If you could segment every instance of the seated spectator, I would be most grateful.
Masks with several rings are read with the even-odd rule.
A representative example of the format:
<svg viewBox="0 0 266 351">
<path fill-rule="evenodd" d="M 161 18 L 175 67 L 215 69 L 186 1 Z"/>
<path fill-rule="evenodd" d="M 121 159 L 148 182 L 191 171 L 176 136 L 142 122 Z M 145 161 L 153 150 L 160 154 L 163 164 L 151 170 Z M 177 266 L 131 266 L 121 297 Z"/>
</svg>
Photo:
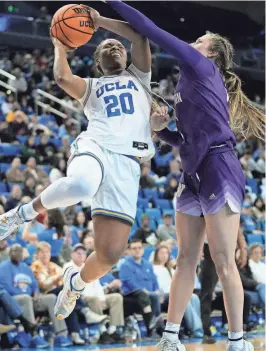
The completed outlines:
<svg viewBox="0 0 266 351">
<path fill-rule="evenodd" d="M 250 265 L 250 261 L 254 269 L 256 262 L 261 255 L 260 251 L 262 251 L 260 245 L 255 244 L 250 247 L 249 252 L 250 259 L 246 266 L 239 270 L 241 279 L 245 292 L 250 298 L 252 304 L 265 309 L 265 283 L 259 281 L 254 278 Z M 262 281 L 266 276 L 262 277 Z M 260 277 L 260 272 L 257 276 Z M 256 267 L 255 269 L 256 272 Z"/>
<path fill-rule="evenodd" d="M 81 299 L 83 303 L 91 309 L 96 315 L 101 316 L 101 321 L 99 318 L 98 323 L 106 320 L 106 315 L 102 312 L 108 309 L 110 317 L 110 324 L 108 330 L 106 328 L 104 324 L 100 324 L 100 331 L 101 335 L 98 343 L 113 343 L 122 339 L 116 331 L 118 327 L 124 327 L 124 321 L 123 298 L 119 293 L 113 293 L 105 296 L 104 289 L 101 285 L 99 279 L 87 284 L 81 295 Z M 64 266 L 64 270 L 71 266 L 75 266 L 79 271 L 83 266 L 86 259 L 86 249 L 82 244 L 78 244 L 73 247 L 72 256 L 72 261 L 68 263 Z M 87 323 L 91 323 L 91 316 L 85 312 L 85 316 Z"/>
<path fill-rule="evenodd" d="M 85 230 L 84 232 L 83 230 L 82 238 L 81 236 L 80 242 L 85 248 L 87 251 L 87 256 L 89 256 L 94 250 L 94 235 L 93 231 L 89 230 Z"/>
<path fill-rule="evenodd" d="M 17 301 L 4 289 L 0 289 L 0 334 L 5 334 L 0 337 L 0 349 L 6 349 L 13 348 L 15 343 L 11 343 L 6 333 L 11 330 L 15 329 L 15 325 L 13 325 L 13 320 L 19 320 L 23 327 L 25 332 L 28 333 L 33 334 L 36 328 L 36 325 L 27 320 L 23 315 L 23 310 Z M 35 336 L 31 343 L 31 347 L 38 346 L 49 347 L 49 343 L 43 343 L 38 336 Z"/>
<path fill-rule="evenodd" d="M 32 198 L 34 198 L 36 185 L 36 181 L 34 177 L 32 176 L 30 176 L 26 179 L 24 187 L 22 193 L 23 191 L 23 196 L 28 196 Z"/>
<path fill-rule="evenodd" d="M 62 145 L 59 149 L 59 152 L 63 154 L 64 159 L 67 161 L 70 155 L 70 139 L 68 135 L 66 135 L 62 137 Z"/>
<path fill-rule="evenodd" d="M 24 241 L 34 245 L 36 245 L 38 241 L 38 234 L 45 230 L 45 226 L 37 221 L 36 217 L 35 219 L 34 219 L 30 222 L 24 224 L 24 226 L 20 227 L 19 230 L 22 231 L 22 238 Z"/>
<path fill-rule="evenodd" d="M 265 152 L 264 150 L 260 152 L 260 155 L 259 160 L 258 158 L 256 165 L 257 163 L 257 169 L 258 177 L 260 178 L 265 177 Z"/>
<path fill-rule="evenodd" d="M 15 184 L 14 184 L 12 188 L 11 195 L 7 200 L 5 204 L 5 210 L 6 212 L 14 208 L 18 205 L 20 200 L 21 200 L 22 195 L 22 191 L 19 185 Z"/>
<path fill-rule="evenodd" d="M 76 213 L 73 223 L 73 229 L 75 229 L 76 230 L 79 237 L 81 238 L 84 230 L 85 230 L 88 224 L 88 219 L 86 217 L 85 213 L 82 211 L 80 211 Z"/>
<path fill-rule="evenodd" d="M 0 263 L 4 261 L 9 258 L 9 249 L 7 244 L 7 240 L 1 240 L 0 243 Z"/>
<path fill-rule="evenodd" d="M 23 162 L 27 161 L 29 157 L 34 156 L 38 161 L 37 152 L 35 149 L 35 137 L 33 136 L 29 136 L 29 137 L 24 145 L 21 146 L 21 150 Z"/>
<path fill-rule="evenodd" d="M 12 111 L 13 107 L 13 104 L 15 100 L 14 97 L 15 96 L 11 94 L 7 96 L 7 100 L 2 103 L 1 108 L 2 112 L 4 116 L 8 115 L 8 113 Z"/>
<path fill-rule="evenodd" d="M 169 164 L 170 170 L 169 174 L 167 176 L 167 182 L 168 184 L 171 178 L 175 178 L 178 184 L 181 176 L 181 163 L 176 161 L 177 160 L 171 160 Z"/>
<path fill-rule="evenodd" d="M 175 227 L 173 224 L 173 219 L 171 214 L 167 213 L 166 212 L 163 216 L 163 224 L 160 224 L 157 229 L 157 236 L 160 241 L 175 240 L 176 240 L 176 232 Z"/>
<path fill-rule="evenodd" d="M 24 174 L 26 179 L 31 176 L 33 176 L 37 184 L 41 184 L 45 185 L 49 183 L 49 178 L 47 174 L 43 171 L 41 167 L 37 166 L 36 160 L 34 157 L 30 157 L 28 160 L 26 165 L 26 169 L 24 170 Z"/>
<path fill-rule="evenodd" d="M 36 147 L 36 148 L 40 161 L 45 164 L 52 164 L 55 162 L 55 158 L 54 154 L 58 151 L 57 150 L 53 143 L 49 141 L 49 136 L 48 136 L 44 134 L 40 136 L 40 142 Z"/>
<path fill-rule="evenodd" d="M 51 247 L 49 243 L 45 242 L 39 242 L 37 246 L 37 251 L 36 255 L 37 259 L 32 263 L 31 267 L 34 274 L 40 287 L 41 292 L 49 295 L 44 296 L 56 296 L 62 289 L 62 268 L 51 261 Z M 79 332 L 80 328 L 77 315 L 76 308 L 64 321 L 64 328 L 66 322 L 68 329 L 71 334 L 71 338 L 74 344 L 78 345 L 82 345 L 86 342 L 80 338 Z M 53 319 L 57 319 L 54 315 L 53 313 Z"/>
<path fill-rule="evenodd" d="M 263 247 L 259 244 L 255 244 L 249 247 L 249 265 L 254 279 L 260 284 L 266 284 L 266 266 L 265 262 L 262 261 L 263 255 Z"/>
<path fill-rule="evenodd" d="M 152 188 L 156 187 L 156 182 L 154 178 L 150 176 L 150 168 L 147 164 L 143 164 L 142 167 L 141 171 L 140 184 L 141 188 Z"/>
<path fill-rule="evenodd" d="M 156 233 L 151 229 L 149 223 L 150 223 L 150 219 L 148 215 L 144 214 L 141 219 L 142 223 L 141 228 L 138 229 L 135 233 L 133 239 L 135 240 L 139 240 L 144 244 L 151 245 L 153 246 L 157 244 L 158 240 Z"/>
<path fill-rule="evenodd" d="M 11 166 L 6 173 L 6 178 L 8 182 L 15 183 L 23 183 L 25 179 L 23 172 L 20 170 L 21 162 L 20 158 L 19 157 L 15 157 L 12 162 L 11 165 Z"/>
<path fill-rule="evenodd" d="M 24 79 L 24 75 L 20 68 L 16 68 L 13 70 L 13 74 L 16 78 L 15 80 L 11 79 L 8 80 L 8 84 L 15 88 L 16 88 L 19 93 L 25 93 L 27 90 L 27 82 L 25 78 Z"/>
<path fill-rule="evenodd" d="M 257 198 L 253 204 L 252 211 L 253 215 L 259 220 L 265 218 L 265 203 L 263 199 L 261 198 Z"/>
<path fill-rule="evenodd" d="M 165 190 L 164 197 L 164 198 L 169 200 L 173 200 L 174 197 L 178 187 L 178 183 L 176 179 L 177 178 L 170 178 L 169 181 L 168 185 Z"/>
<path fill-rule="evenodd" d="M 152 264 L 142 258 L 144 251 L 142 241 L 138 239 L 134 239 L 136 240 L 131 241 L 129 245 L 131 256 L 127 257 L 125 261 L 121 264 L 119 274 L 119 278 L 122 282 L 122 289 L 123 295 L 127 296 L 133 294 L 134 297 L 135 291 L 144 291 L 150 299 L 150 304 L 148 304 L 152 306 L 152 311 L 155 317 L 159 317 L 161 313 L 161 294 L 158 283 Z"/>
<path fill-rule="evenodd" d="M 29 131 L 32 136 L 37 136 L 41 134 L 47 135 L 50 136 L 52 135 L 52 133 L 49 129 L 49 128 L 44 125 L 39 123 L 38 118 L 36 115 L 31 115 L 30 118 L 30 122 L 28 126 Z"/>
<path fill-rule="evenodd" d="M 10 258 L 0 264 L 0 286 L 13 296 L 24 309 L 24 317 L 33 324 L 36 324 L 34 311 L 47 311 L 55 329 L 57 335 L 54 342 L 60 346 L 68 346 L 72 344 L 67 340 L 66 335 L 67 335 L 66 326 L 64 321 L 59 321 L 54 315 L 54 308 L 56 301 L 56 296 L 52 294 L 45 295 L 40 294 L 37 280 L 36 280 L 32 271 L 23 261 L 23 248 L 18 244 L 13 244 L 10 249 Z"/>
<path fill-rule="evenodd" d="M 50 183 L 52 183 L 57 180 L 65 176 L 66 174 L 66 163 L 64 159 L 57 159 L 55 163 L 56 164 L 54 168 L 50 171 L 49 176 Z"/>
<path fill-rule="evenodd" d="M 167 246 L 159 245 L 156 250 L 154 257 L 154 272 L 157 278 L 160 290 L 163 292 L 162 311 L 167 312 L 168 308 L 169 300 L 170 289 L 172 278 L 174 271 L 171 264 L 170 257 L 170 252 Z M 189 330 L 192 331 L 194 337 L 203 337 L 203 328 L 201 320 L 200 306 L 200 302 L 199 297 L 195 294 L 193 294 L 186 309 L 184 316 L 184 319 Z"/>
<path fill-rule="evenodd" d="M 27 117 L 24 112 L 20 111 L 16 111 L 14 114 L 13 122 L 12 120 L 9 124 L 9 128 L 8 129 L 11 135 L 15 137 L 15 136 L 22 135 L 28 135 L 29 133 L 27 125 Z"/>
</svg>

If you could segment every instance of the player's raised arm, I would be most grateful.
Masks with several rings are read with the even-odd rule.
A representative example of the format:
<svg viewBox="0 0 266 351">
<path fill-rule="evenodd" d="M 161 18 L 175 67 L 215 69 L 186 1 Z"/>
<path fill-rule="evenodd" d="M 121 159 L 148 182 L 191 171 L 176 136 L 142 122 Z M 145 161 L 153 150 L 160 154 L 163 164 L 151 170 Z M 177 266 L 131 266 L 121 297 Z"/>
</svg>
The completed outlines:
<svg viewBox="0 0 266 351">
<path fill-rule="evenodd" d="M 53 65 L 54 78 L 57 84 L 68 94 L 72 97 L 76 99 L 81 99 L 84 95 L 86 91 L 86 81 L 82 78 L 78 76 L 72 74 L 72 73 L 67 60 L 67 52 L 69 48 L 63 45 L 60 41 L 55 38 L 51 38 L 54 45 L 54 67 Z"/>
<path fill-rule="evenodd" d="M 132 62 L 136 68 L 143 72 L 147 73 L 151 71 L 151 55 L 149 43 L 148 39 L 137 32 L 127 23 L 122 21 L 111 19 L 104 17 L 100 16 L 98 12 L 91 8 L 91 16 L 94 21 L 95 25 L 103 28 L 119 35 L 130 41 L 132 43 L 131 52 L 131 56 Z"/>
<path fill-rule="evenodd" d="M 135 29 L 144 36 L 151 40 L 177 59 L 181 69 L 188 76 L 195 79 L 204 77 L 213 74 L 214 71 L 212 62 L 205 57 L 191 46 L 185 42 L 177 38 L 156 26 L 149 18 L 130 6 L 120 1 L 108 1 L 106 2 L 127 21 Z"/>
</svg>

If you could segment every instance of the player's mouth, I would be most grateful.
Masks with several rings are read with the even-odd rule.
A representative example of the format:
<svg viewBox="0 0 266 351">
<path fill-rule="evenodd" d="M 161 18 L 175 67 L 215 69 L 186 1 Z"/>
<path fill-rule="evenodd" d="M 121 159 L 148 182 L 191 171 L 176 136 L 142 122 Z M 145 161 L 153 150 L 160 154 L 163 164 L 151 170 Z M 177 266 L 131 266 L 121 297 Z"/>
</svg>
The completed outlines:
<svg viewBox="0 0 266 351">
<path fill-rule="evenodd" d="M 119 50 L 113 49 L 115 50 L 111 50 L 110 53 L 111 55 L 117 57 L 121 57 L 122 55 L 122 54 Z"/>
</svg>

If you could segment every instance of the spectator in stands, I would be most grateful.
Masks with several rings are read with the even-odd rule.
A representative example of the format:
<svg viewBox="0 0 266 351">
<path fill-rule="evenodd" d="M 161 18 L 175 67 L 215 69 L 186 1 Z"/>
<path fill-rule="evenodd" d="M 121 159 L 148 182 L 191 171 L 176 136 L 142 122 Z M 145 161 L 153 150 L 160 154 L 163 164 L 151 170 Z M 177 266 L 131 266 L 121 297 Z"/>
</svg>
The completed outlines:
<svg viewBox="0 0 266 351">
<path fill-rule="evenodd" d="M 161 300 L 162 306 L 162 311 L 167 312 L 168 308 L 170 289 L 171 282 L 174 271 L 170 259 L 170 252 L 167 246 L 159 245 L 155 252 L 153 269 L 154 267 L 154 272 L 157 278 L 160 290 L 163 292 L 163 299 Z M 199 297 L 195 294 L 193 294 L 187 307 L 184 315 L 184 319 L 186 322 L 187 328 L 192 332 L 194 337 L 203 337 L 203 328 L 200 315 L 200 301 Z"/>
<path fill-rule="evenodd" d="M 169 174 L 167 176 L 167 180 L 168 184 L 171 178 L 175 178 L 178 184 L 181 176 L 181 166 L 180 162 L 175 161 L 177 160 L 171 160 L 169 164 L 170 170 Z"/>
<path fill-rule="evenodd" d="M 47 164 L 47 163 L 52 164 L 56 161 L 55 160 L 54 154 L 55 154 L 57 150 L 53 143 L 50 141 L 49 140 L 49 136 L 44 134 L 40 138 L 40 142 L 36 147 L 36 149 L 39 155 L 39 158 L 41 162 Z"/>
<path fill-rule="evenodd" d="M 30 118 L 30 122 L 28 126 L 28 128 L 32 136 L 37 136 L 41 134 L 48 135 L 48 136 L 52 135 L 51 129 L 50 131 L 49 128 L 44 125 L 39 123 L 38 118 L 36 115 L 31 115 Z"/>
<path fill-rule="evenodd" d="M 28 176 L 25 182 L 25 184 L 22 192 L 23 194 L 23 196 L 28 196 L 32 198 L 34 198 L 36 185 L 36 181 L 34 177 L 32 176 Z"/>
<path fill-rule="evenodd" d="M 50 318 L 53 322 L 57 335 L 55 342 L 59 346 L 69 346 L 70 344 L 66 337 L 66 330 L 65 323 L 56 319 L 54 315 L 54 306 L 56 302 L 56 296 L 51 294 L 47 295 L 40 294 L 38 284 L 30 267 L 23 262 L 23 248 L 18 244 L 13 244 L 10 249 L 10 259 L 5 261 L 0 264 L 0 286 L 16 299 L 24 309 L 24 317 L 33 324 L 36 324 L 34 313 L 34 311 L 48 311 Z M 40 340 L 41 343 L 45 344 L 44 340 Z"/>
<path fill-rule="evenodd" d="M 66 135 L 62 137 L 62 145 L 59 149 L 59 152 L 63 154 L 65 160 L 67 160 L 69 158 L 70 154 L 70 139 L 68 135 Z"/>
<path fill-rule="evenodd" d="M 44 231 L 45 230 L 45 226 L 37 221 L 36 219 L 35 219 L 30 222 L 24 224 L 24 227 L 21 228 L 22 232 L 22 238 L 24 241 L 29 243 L 33 245 L 36 245 L 38 241 L 38 234 Z"/>
<path fill-rule="evenodd" d="M 142 258 L 144 251 L 141 239 L 134 239 L 129 245 L 131 256 L 128 257 L 120 267 L 119 278 L 122 282 L 122 290 L 124 295 L 128 295 L 134 293 L 135 291 L 142 290 L 150 297 L 152 309 L 153 314 L 157 317 L 161 315 L 161 294 L 156 276 L 154 272 L 152 264 Z"/>
<path fill-rule="evenodd" d="M 56 295 L 61 291 L 62 287 L 62 268 L 56 264 L 51 261 L 51 247 L 49 243 L 45 242 L 39 242 L 37 246 L 37 254 L 36 252 L 37 259 L 32 263 L 31 267 L 39 285 L 41 292 L 48 294 L 47 296 L 53 296 L 55 302 L 56 300 Z M 79 332 L 80 328 L 77 315 L 76 308 L 64 322 L 64 330 L 66 329 L 65 321 L 66 322 L 68 329 L 71 334 L 71 338 L 74 344 L 78 345 L 82 345 L 85 343 L 83 339 L 80 338 Z M 57 318 L 53 314 L 53 318 L 50 317 L 52 320 Z M 59 327 L 63 328 L 63 326 Z"/>
<path fill-rule="evenodd" d="M 55 167 L 50 171 L 49 176 L 50 183 L 52 183 L 57 180 L 65 176 L 66 174 L 66 163 L 65 159 L 59 158 L 61 159 L 56 159 L 55 163 Z"/>
<path fill-rule="evenodd" d="M 249 150 L 249 152 L 245 153 L 245 155 L 240 158 L 240 162 L 242 166 L 246 172 L 246 176 L 249 178 L 253 178 L 253 172 L 257 170 L 257 166 L 255 161 L 252 156 L 252 154 Z"/>
<path fill-rule="evenodd" d="M 30 157 L 27 162 L 25 172 L 24 170 L 24 174 L 26 179 L 30 176 L 32 176 L 34 177 L 37 184 L 41 184 L 46 185 L 48 182 L 49 184 L 49 178 L 47 174 L 43 171 L 41 167 L 37 166 L 36 161 L 37 160 L 33 157 Z"/>
<path fill-rule="evenodd" d="M 172 200 L 174 197 L 177 190 L 178 184 L 177 179 L 173 177 L 169 179 L 168 185 L 165 190 L 164 197 L 165 199 Z"/>
<path fill-rule="evenodd" d="M 14 118 L 13 120 L 9 122 L 9 127 L 8 129 L 10 134 L 15 138 L 16 136 L 23 135 L 28 135 L 29 133 L 29 131 L 27 125 L 27 118 L 23 111 L 17 111 L 15 112 L 14 113 Z"/>
<path fill-rule="evenodd" d="M 259 244 L 253 244 L 249 249 L 249 265 L 254 279 L 260 284 L 264 284 L 264 290 L 265 292 L 266 276 L 266 266 L 265 262 L 262 261 L 263 255 L 263 247 Z"/>
<path fill-rule="evenodd" d="M 265 203 L 263 199 L 261 198 L 257 198 L 253 204 L 252 211 L 253 215 L 259 220 L 265 218 Z"/>
<path fill-rule="evenodd" d="M 84 230 L 81 238 L 80 241 L 83 245 L 87 251 L 87 256 L 93 252 L 94 250 L 94 236 L 93 231 L 89 230 Z"/>
<path fill-rule="evenodd" d="M 1 241 L 0 242 L 0 263 L 4 261 L 9 258 L 9 249 L 7 243 L 7 241 L 5 240 Z"/>
<path fill-rule="evenodd" d="M 176 238 L 176 232 L 175 227 L 173 224 L 173 219 L 171 214 L 169 213 L 165 213 L 163 216 L 163 224 L 160 224 L 157 229 L 157 236 L 160 241 L 174 240 L 175 242 Z"/>
<path fill-rule="evenodd" d="M 142 222 L 141 228 L 138 229 L 134 235 L 133 239 L 135 240 L 139 240 L 144 244 L 153 246 L 157 244 L 158 240 L 156 233 L 150 228 L 150 219 L 148 215 L 146 214 L 144 214 L 141 219 L 141 224 Z"/>
<path fill-rule="evenodd" d="M 1 143 L 10 143 L 14 141 L 14 139 L 10 134 L 8 131 L 8 123 L 4 122 L 0 122 L 0 139 Z"/>
<path fill-rule="evenodd" d="M 156 182 L 150 175 L 150 168 L 147 164 L 143 164 L 145 165 L 142 165 L 140 181 L 140 184 L 141 188 L 154 188 L 156 186 Z"/>
<path fill-rule="evenodd" d="M 16 207 L 21 199 L 22 195 L 22 191 L 19 185 L 15 184 L 14 184 L 12 188 L 11 196 L 8 198 L 5 204 L 5 211 L 9 211 L 11 209 Z"/>
<path fill-rule="evenodd" d="M 265 177 L 265 152 L 264 150 L 260 152 L 260 156 L 258 160 L 257 161 L 257 168 L 258 176 L 262 178 L 263 177 Z"/>
<path fill-rule="evenodd" d="M 25 78 L 24 77 L 23 73 L 22 73 L 20 68 L 15 68 L 13 72 L 12 71 L 13 75 L 17 78 L 15 80 L 11 79 L 8 80 L 8 84 L 15 88 L 16 88 L 19 93 L 25 93 L 27 90 L 27 82 Z"/>
<path fill-rule="evenodd" d="M 87 285 L 82 293 L 82 302 L 92 310 L 98 317 L 98 323 L 103 322 L 107 316 L 103 314 L 103 311 L 109 310 L 110 319 L 110 323 L 108 331 L 103 323 L 100 326 L 101 337 L 100 335 L 99 343 L 113 343 L 116 341 L 120 341 L 121 339 L 118 333 L 116 332 L 118 327 L 124 326 L 124 321 L 123 298 L 120 294 L 116 293 L 105 295 L 104 289 L 101 285 L 99 279 L 88 284 Z M 86 251 L 85 247 L 81 244 L 76 244 L 73 248 L 71 258 L 72 256 L 72 261 L 68 263 L 64 266 L 64 270 L 73 265 L 80 270 L 83 266 L 85 262 L 86 258 Z M 91 313 L 87 314 L 85 309 L 85 316 L 87 323 L 91 324 L 91 318 L 90 314 Z"/>
<path fill-rule="evenodd" d="M 15 183 L 23 183 L 25 179 L 23 172 L 20 170 L 21 162 L 20 158 L 19 157 L 15 157 L 12 162 L 11 165 L 6 174 L 6 178 L 8 182 Z"/>
<path fill-rule="evenodd" d="M 78 211 L 80 212 L 77 212 L 73 222 L 73 226 L 74 228 L 77 232 L 80 238 L 81 238 L 83 232 L 86 228 L 88 224 L 88 219 L 86 217 L 85 213 L 82 211 Z"/>
<path fill-rule="evenodd" d="M 7 96 L 7 101 L 4 101 L 1 106 L 1 110 L 4 116 L 9 115 L 7 114 L 13 110 L 13 104 L 15 100 L 14 96 L 11 94 Z"/>
</svg>

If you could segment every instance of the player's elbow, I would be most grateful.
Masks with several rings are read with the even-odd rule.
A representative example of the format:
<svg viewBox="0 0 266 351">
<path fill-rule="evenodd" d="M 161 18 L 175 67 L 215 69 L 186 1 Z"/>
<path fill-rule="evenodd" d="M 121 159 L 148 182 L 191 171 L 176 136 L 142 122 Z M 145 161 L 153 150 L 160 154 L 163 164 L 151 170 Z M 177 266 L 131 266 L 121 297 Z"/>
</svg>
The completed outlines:
<svg viewBox="0 0 266 351">
<path fill-rule="evenodd" d="M 66 77 L 62 75 L 54 74 L 55 81 L 58 86 L 63 87 L 67 82 L 67 77 Z"/>
</svg>

